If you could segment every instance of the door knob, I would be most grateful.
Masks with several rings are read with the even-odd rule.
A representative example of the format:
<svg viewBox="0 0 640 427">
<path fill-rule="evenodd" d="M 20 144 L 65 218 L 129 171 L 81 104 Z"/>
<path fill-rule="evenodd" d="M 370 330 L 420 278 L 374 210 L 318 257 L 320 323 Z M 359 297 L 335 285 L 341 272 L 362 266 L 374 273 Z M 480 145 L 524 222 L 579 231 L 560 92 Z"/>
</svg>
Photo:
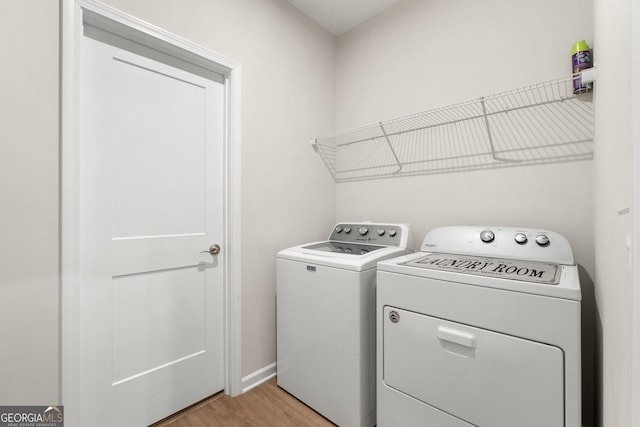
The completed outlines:
<svg viewBox="0 0 640 427">
<path fill-rule="evenodd" d="M 221 249 L 219 245 L 218 244 L 214 244 L 210 246 L 208 250 L 203 251 L 200 253 L 208 253 L 212 255 L 217 255 L 219 254 Z"/>
</svg>

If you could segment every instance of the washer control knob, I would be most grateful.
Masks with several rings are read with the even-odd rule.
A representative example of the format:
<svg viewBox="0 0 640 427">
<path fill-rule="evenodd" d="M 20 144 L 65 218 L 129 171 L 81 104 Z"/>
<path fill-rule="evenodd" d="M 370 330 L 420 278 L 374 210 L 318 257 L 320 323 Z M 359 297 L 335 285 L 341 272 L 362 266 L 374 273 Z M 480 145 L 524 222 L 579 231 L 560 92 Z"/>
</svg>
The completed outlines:
<svg viewBox="0 0 640 427">
<path fill-rule="evenodd" d="M 378 228 L 377 233 L 379 236 L 383 236 L 385 234 L 385 230 L 383 229 L 379 229 Z"/>
<path fill-rule="evenodd" d="M 516 242 L 517 243 L 522 245 L 523 244 L 527 243 L 528 239 L 525 233 L 517 233 L 514 238 Z"/>
<path fill-rule="evenodd" d="M 548 246 L 550 242 L 549 238 L 547 235 L 541 234 L 539 235 L 537 235 L 535 239 L 536 243 L 540 246 Z"/>
<path fill-rule="evenodd" d="M 348 234 L 349 233 L 351 232 L 351 228 L 349 227 L 345 227 L 344 229 L 344 233 Z"/>
<path fill-rule="evenodd" d="M 337 226 L 335 230 L 337 234 L 338 233 L 340 233 L 344 230 L 343 229 L 341 226 Z"/>
<path fill-rule="evenodd" d="M 397 233 L 398 232 L 394 229 L 392 229 L 388 231 L 388 235 L 392 237 L 395 237 Z"/>
<path fill-rule="evenodd" d="M 363 226 L 358 229 L 358 233 L 363 236 L 367 234 L 369 230 L 365 227 Z"/>
<path fill-rule="evenodd" d="M 480 234 L 480 239 L 485 243 L 490 243 L 494 241 L 495 237 L 495 235 L 493 231 L 489 230 L 483 230 Z"/>
</svg>

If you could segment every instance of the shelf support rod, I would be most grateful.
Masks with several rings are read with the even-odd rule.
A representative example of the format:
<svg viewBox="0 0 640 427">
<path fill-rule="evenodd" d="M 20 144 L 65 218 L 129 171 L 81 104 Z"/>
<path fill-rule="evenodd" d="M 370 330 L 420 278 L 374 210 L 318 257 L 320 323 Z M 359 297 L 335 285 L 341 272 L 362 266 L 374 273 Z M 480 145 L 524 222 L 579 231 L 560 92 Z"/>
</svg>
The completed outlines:
<svg viewBox="0 0 640 427">
<path fill-rule="evenodd" d="M 516 160 L 509 159 L 498 157 L 496 154 L 492 136 L 491 131 L 490 124 L 488 119 L 488 115 L 486 110 L 486 106 L 484 97 L 481 97 L 480 100 L 484 119 L 491 152 L 491 155 L 494 161 L 513 162 L 519 162 Z"/>
<path fill-rule="evenodd" d="M 318 138 L 311 138 L 311 145 L 314 151 L 320 156 L 331 175 L 334 179 L 334 181 L 337 181 L 337 173 L 334 161 L 333 164 L 327 157 L 326 152 L 322 149 L 321 145 L 318 141 Z"/>
<path fill-rule="evenodd" d="M 402 171 L 402 165 L 392 145 L 384 127 L 382 122 L 379 122 L 379 125 L 382 132 L 388 145 L 395 160 L 398 166 L 398 169 L 392 174 L 396 174 Z"/>
</svg>

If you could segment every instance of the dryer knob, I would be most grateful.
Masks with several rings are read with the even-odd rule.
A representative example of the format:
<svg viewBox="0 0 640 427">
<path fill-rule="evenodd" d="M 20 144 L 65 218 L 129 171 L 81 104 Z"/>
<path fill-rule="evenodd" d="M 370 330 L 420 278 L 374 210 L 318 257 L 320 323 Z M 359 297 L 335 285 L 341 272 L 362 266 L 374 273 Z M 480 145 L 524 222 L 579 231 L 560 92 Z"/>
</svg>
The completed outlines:
<svg viewBox="0 0 640 427">
<path fill-rule="evenodd" d="M 377 233 L 379 236 L 383 236 L 385 234 L 385 230 L 383 229 L 379 229 L 378 228 Z"/>
<path fill-rule="evenodd" d="M 360 227 L 358 230 L 359 234 L 363 236 L 367 234 L 369 230 L 365 227 Z"/>
<path fill-rule="evenodd" d="M 344 229 L 340 226 L 337 226 L 335 230 L 337 233 L 341 233 L 343 230 Z"/>
<path fill-rule="evenodd" d="M 495 237 L 495 235 L 493 231 L 489 230 L 483 230 L 480 234 L 480 239 L 485 243 L 490 243 L 494 241 Z"/>
<path fill-rule="evenodd" d="M 351 228 L 349 227 L 345 227 L 344 229 L 344 233 L 347 234 L 351 232 Z"/>
<path fill-rule="evenodd" d="M 392 237 L 396 236 L 397 232 L 395 229 L 391 229 L 390 231 L 389 229 L 388 235 Z"/>
<path fill-rule="evenodd" d="M 541 235 L 537 235 L 535 239 L 536 243 L 540 246 L 548 246 L 550 242 L 550 241 L 547 235 L 539 234 Z"/>
<path fill-rule="evenodd" d="M 522 245 L 523 244 L 527 243 L 528 239 L 525 233 L 517 233 L 514 238 L 516 242 L 517 243 Z"/>
</svg>

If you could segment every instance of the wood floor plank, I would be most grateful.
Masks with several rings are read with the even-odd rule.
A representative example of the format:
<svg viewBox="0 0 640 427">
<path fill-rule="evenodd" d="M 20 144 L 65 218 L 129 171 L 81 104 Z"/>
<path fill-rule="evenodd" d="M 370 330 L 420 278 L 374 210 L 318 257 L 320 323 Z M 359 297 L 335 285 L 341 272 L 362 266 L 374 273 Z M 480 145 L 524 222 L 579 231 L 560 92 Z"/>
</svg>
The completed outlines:
<svg viewBox="0 0 640 427">
<path fill-rule="evenodd" d="M 261 385 L 235 398 L 219 393 L 191 407 L 153 425 L 152 427 L 298 427 L 327 427 L 335 425 L 277 386 L 276 377 Z"/>
</svg>

